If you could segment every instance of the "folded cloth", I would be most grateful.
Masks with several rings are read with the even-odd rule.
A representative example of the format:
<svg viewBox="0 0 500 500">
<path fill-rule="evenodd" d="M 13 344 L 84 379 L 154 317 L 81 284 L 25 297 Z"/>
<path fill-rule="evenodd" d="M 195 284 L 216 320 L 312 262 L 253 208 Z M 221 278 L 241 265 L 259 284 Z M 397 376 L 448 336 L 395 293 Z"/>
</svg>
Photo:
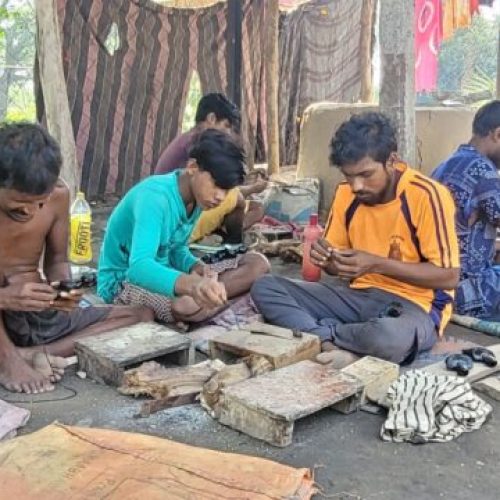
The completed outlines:
<svg viewBox="0 0 500 500">
<path fill-rule="evenodd" d="M 3 439 L 8 439 L 15 436 L 18 428 L 24 426 L 30 417 L 30 411 L 26 409 L 14 406 L 0 399 L 0 441 Z"/>
<path fill-rule="evenodd" d="M 429 442 L 445 442 L 450 441 L 465 432 L 470 432 L 480 428 L 492 412 L 492 407 L 476 395 L 472 390 L 470 384 L 454 376 L 433 375 L 419 370 L 412 370 L 400 376 L 390 387 L 387 394 L 387 400 L 390 406 L 388 416 L 381 430 L 381 438 L 386 441 L 399 442 L 409 442 L 417 444 Z"/>
</svg>

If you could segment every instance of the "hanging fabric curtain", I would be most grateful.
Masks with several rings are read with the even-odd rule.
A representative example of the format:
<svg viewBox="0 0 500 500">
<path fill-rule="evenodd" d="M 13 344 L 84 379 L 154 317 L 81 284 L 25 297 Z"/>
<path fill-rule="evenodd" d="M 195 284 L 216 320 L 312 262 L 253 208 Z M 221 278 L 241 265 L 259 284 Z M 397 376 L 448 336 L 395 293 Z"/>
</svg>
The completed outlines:
<svg viewBox="0 0 500 500">
<path fill-rule="evenodd" d="M 415 7 L 415 86 L 417 92 L 430 91 L 435 90 L 437 85 L 438 65 L 438 51 L 442 36 L 442 11 L 441 0 L 416 0 Z"/>
<path fill-rule="evenodd" d="M 480 1 L 478 0 L 443 0 L 443 39 L 449 39 L 453 34 L 456 29 L 469 27 L 472 21 L 472 16 L 478 13 Z"/>
</svg>

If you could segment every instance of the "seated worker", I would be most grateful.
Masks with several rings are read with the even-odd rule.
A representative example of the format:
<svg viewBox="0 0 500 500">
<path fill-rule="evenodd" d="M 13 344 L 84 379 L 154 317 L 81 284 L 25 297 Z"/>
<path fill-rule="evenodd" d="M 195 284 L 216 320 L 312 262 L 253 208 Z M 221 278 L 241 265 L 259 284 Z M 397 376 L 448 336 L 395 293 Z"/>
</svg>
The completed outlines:
<svg viewBox="0 0 500 500">
<path fill-rule="evenodd" d="M 230 135 L 217 130 L 209 129 L 199 135 L 196 143 L 192 146 L 186 167 L 166 175 L 155 175 L 144 180 L 131 189 L 119 203 L 110 217 L 100 257 L 98 276 L 98 292 L 105 301 L 133 305 L 145 305 L 154 310 L 157 319 L 165 323 L 196 321 L 206 319 L 233 297 L 248 291 L 255 280 L 270 269 L 263 255 L 248 253 L 239 258 L 215 264 L 215 269 L 205 265 L 190 253 L 188 244 L 191 233 L 203 210 L 211 209 L 223 203 L 230 190 L 244 181 L 244 151 Z"/>
<path fill-rule="evenodd" d="M 433 172 L 432 177 L 449 188 L 455 200 L 457 209 L 456 216 L 456 228 L 460 246 L 461 273 L 455 299 L 455 310 L 460 314 L 473 316 L 484 319 L 500 320 L 500 266 L 496 260 L 496 243 L 497 231 L 500 226 L 500 177 L 497 170 L 500 166 L 500 101 L 492 101 L 481 108 L 475 115 L 472 128 L 473 135 L 469 144 L 461 145 L 456 152 Z"/>
<path fill-rule="evenodd" d="M 201 98 L 198 104 L 195 119 L 196 124 L 192 129 L 174 139 L 162 153 L 155 169 L 155 174 L 162 174 L 171 172 L 176 169 L 185 167 L 189 156 L 189 150 L 198 135 L 206 129 L 216 129 L 231 134 L 238 133 L 241 121 L 240 110 L 223 95 L 218 93 L 210 93 Z M 264 211 L 261 203 L 254 201 L 245 202 L 246 198 L 255 193 L 263 192 L 267 182 L 259 181 L 249 185 L 233 188 L 219 206 L 211 210 L 204 211 L 192 235 L 192 242 L 200 240 L 217 230 L 221 230 L 226 243 L 241 243 L 243 231 L 262 219 Z"/>
<path fill-rule="evenodd" d="M 316 334 L 320 337 L 324 352 L 339 348 L 361 355 L 371 355 L 398 363 L 410 362 L 418 351 L 431 349 L 450 318 L 453 293 L 459 276 L 458 245 L 453 223 L 454 211 L 453 199 L 446 189 L 398 160 L 396 134 L 388 119 L 380 113 L 365 113 L 353 116 L 340 126 L 332 140 L 330 160 L 333 165 L 339 166 L 346 179 L 337 189 L 323 239 L 314 244 L 310 254 L 313 262 L 327 273 L 345 280 L 345 286 L 336 281 L 308 282 L 295 281 L 277 276 L 267 276 L 259 279 L 252 288 L 252 298 L 265 319 L 273 324 Z"/>
<path fill-rule="evenodd" d="M 70 268 L 67 258 L 69 218 L 69 190 L 58 178 L 62 162 L 59 146 L 43 128 L 35 124 L 21 123 L 0 126 L 0 222 L 2 229 L 0 244 L 0 385 L 11 391 L 35 393 L 54 389 L 52 383 L 61 377 L 65 360 L 50 355 L 72 355 L 75 339 L 153 318 L 148 310 L 134 308 L 102 307 L 78 308 L 81 292 L 64 293 L 60 296 L 50 283 L 70 278 Z"/>
</svg>

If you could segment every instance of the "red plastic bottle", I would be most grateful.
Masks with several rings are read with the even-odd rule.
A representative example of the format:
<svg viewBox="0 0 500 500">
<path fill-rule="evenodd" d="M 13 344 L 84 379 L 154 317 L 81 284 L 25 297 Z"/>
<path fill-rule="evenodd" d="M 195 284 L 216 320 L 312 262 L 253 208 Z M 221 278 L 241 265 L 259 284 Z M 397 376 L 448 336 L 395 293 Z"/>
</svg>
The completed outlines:
<svg viewBox="0 0 500 500">
<path fill-rule="evenodd" d="M 318 214 L 311 214 L 309 224 L 305 227 L 303 235 L 304 242 L 302 270 L 302 276 L 305 281 L 316 282 L 320 280 L 321 276 L 321 269 L 313 264 L 310 259 L 310 253 L 312 244 L 320 238 L 322 234 L 322 229 L 318 224 Z"/>
</svg>

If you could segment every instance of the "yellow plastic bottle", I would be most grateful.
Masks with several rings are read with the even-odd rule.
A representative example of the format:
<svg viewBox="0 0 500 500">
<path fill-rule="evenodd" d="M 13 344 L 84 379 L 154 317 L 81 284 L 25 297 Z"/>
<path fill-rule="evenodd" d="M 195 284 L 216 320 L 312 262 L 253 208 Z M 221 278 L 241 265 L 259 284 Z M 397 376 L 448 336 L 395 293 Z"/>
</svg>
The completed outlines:
<svg viewBox="0 0 500 500">
<path fill-rule="evenodd" d="M 71 207 L 70 216 L 70 243 L 69 260 L 75 264 L 82 264 L 89 263 L 92 259 L 92 245 L 91 230 L 92 216 L 90 206 L 86 200 L 83 192 L 78 192 L 75 200 Z"/>
</svg>

